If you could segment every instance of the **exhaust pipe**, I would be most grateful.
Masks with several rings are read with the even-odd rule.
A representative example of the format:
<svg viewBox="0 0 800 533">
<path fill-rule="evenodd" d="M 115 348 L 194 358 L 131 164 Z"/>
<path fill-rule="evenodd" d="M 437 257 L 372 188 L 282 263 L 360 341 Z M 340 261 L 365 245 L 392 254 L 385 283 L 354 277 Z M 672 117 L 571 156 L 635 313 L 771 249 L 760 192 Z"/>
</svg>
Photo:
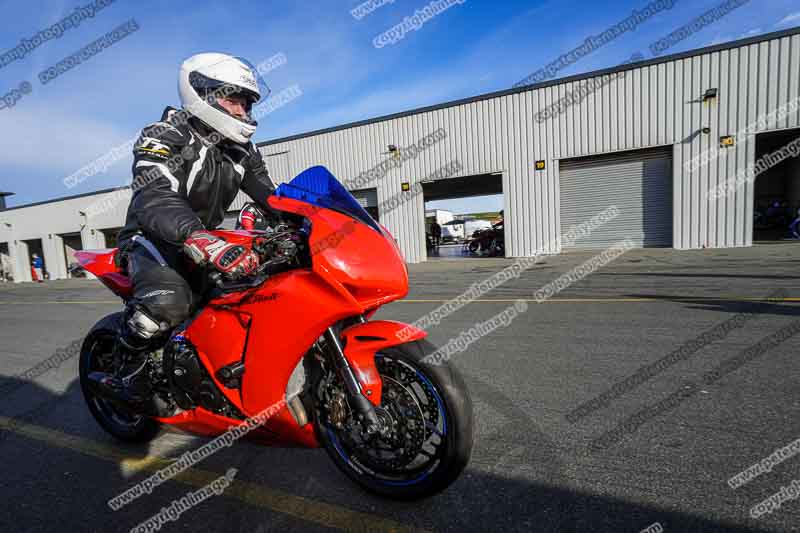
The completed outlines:
<svg viewBox="0 0 800 533">
<path fill-rule="evenodd" d="M 299 426 L 304 427 L 308 422 L 308 418 L 307 413 L 303 404 L 298 395 L 296 395 L 291 398 L 287 404 L 290 412 Z"/>
</svg>

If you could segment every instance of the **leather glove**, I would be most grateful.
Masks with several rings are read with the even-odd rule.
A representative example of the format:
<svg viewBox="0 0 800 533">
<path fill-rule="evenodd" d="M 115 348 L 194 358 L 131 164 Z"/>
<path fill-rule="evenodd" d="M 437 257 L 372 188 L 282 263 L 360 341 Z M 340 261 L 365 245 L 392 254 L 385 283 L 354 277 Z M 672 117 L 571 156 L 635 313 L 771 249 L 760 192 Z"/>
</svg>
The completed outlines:
<svg viewBox="0 0 800 533">
<path fill-rule="evenodd" d="M 184 252 L 198 265 L 202 265 L 208 263 L 212 265 L 219 271 L 232 277 L 236 277 L 252 273 L 259 265 L 258 255 L 244 246 L 230 243 L 206 231 L 196 231 L 189 235 L 183 245 Z"/>
</svg>

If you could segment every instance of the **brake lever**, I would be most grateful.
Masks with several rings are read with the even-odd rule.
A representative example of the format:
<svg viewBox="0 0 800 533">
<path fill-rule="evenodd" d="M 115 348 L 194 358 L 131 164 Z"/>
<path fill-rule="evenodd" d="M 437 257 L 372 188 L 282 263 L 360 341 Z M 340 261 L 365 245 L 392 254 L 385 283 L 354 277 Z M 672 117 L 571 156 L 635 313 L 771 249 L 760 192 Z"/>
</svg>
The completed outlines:
<svg viewBox="0 0 800 533">
<path fill-rule="evenodd" d="M 269 261 L 263 262 L 256 270 L 255 272 L 258 276 L 270 267 L 288 262 L 290 259 L 283 257 L 279 257 Z"/>
</svg>

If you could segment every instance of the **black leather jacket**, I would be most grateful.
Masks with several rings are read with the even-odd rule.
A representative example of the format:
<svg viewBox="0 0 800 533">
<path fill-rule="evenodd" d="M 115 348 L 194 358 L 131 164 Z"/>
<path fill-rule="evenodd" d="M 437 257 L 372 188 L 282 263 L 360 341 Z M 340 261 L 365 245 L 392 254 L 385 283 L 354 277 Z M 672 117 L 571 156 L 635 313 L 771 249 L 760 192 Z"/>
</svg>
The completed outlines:
<svg viewBox="0 0 800 533">
<path fill-rule="evenodd" d="M 260 154 L 251 142 L 244 146 L 226 140 L 193 118 L 185 119 L 185 112 L 167 107 L 160 121 L 145 127 L 134 146 L 133 179 L 133 195 L 127 212 L 126 223 L 119 235 L 120 248 L 125 249 L 133 235 L 140 233 L 159 246 L 180 246 L 193 231 L 216 228 L 223 220 L 226 212 L 240 188 L 260 206 L 267 209 L 267 197 L 273 193 L 275 187 L 268 174 Z"/>
</svg>

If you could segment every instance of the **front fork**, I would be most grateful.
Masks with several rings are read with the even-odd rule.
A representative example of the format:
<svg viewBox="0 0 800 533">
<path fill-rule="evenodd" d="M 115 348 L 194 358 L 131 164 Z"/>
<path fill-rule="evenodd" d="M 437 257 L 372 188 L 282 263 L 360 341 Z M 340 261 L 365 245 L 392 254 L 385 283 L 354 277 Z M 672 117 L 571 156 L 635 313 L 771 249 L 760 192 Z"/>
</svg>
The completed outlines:
<svg viewBox="0 0 800 533">
<path fill-rule="evenodd" d="M 382 350 L 424 338 L 427 334 L 414 326 L 392 321 L 382 320 L 366 321 L 363 316 L 355 317 L 356 322 L 340 328 L 344 324 L 338 324 L 327 329 L 324 334 L 329 356 L 342 377 L 353 409 L 357 418 L 368 435 L 381 431 L 379 407 L 382 401 L 382 379 L 376 365 L 375 354 Z"/>
<path fill-rule="evenodd" d="M 343 346 L 337 332 L 333 327 L 329 327 L 325 332 L 324 336 L 335 365 L 340 372 L 357 417 L 361 423 L 367 436 L 377 432 L 381 425 L 374 405 L 364 394 L 363 389 L 345 355 Z M 362 323 L 367 321 L 361 317 Z"/>
</svg>

